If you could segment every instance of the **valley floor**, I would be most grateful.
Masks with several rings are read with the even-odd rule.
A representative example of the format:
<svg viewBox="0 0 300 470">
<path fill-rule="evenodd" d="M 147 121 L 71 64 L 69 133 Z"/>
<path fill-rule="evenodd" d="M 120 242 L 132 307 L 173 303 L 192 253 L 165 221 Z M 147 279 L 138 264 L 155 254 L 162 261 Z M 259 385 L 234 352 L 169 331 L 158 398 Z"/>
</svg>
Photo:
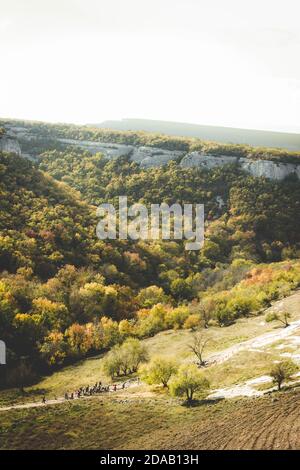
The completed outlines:
<svg viewBox="0 0 300 470">
<path fill-rule="evenodd" d="M 273 363 L 288 357 L 300 363 L 300 292 L 298 291 L 285 299 L 275 303 L 272 307 L 290 311 L 292 315 L 291 325 L 287 329 L 264 323 L 264 316 L 241 319 L 236 324 L 226 328 L 212 328 L 208 330 L 211 340 L 207 354 L 208 366 L 204 370 L 211 383 L 211 392 L 206 400 L 199 400 L 196 407 L 186 408 L 179 399 L 171 399 L 166 392 L 159 387 L 153 388 L 131 381 L 125 390 L 69 401 L 63 399 L 64 392 L 103 379 L 101 372 L 102 357 L 92 358 L 62 370 L 44 379 L 37 385 L 28 389 L 23 397 L 15 390 L 0 392 L 0 449 L 86 449 L 116 449 L 120 448 L 157 449 L 229 449 L 233 448 L 250 449 L 300 449 L 300 398 L 299 373 L 295 375 L 285 391 L 278 393 L 274 391 L 269 372 Z M 184 330 L 163 332 L 145 341 L 151 356 L 157 354 L 168 356 L 174 355 L 183 362 L 189 362 L 193 360 L 188 348 L 192 333 Z M 47 404 L 42 404 L 41 397 L 46 394 Z"/>
<path fill-rule="evenodd" d="M 15 410 L 1 413 L 0 442 L 0 449 L 185 449 L 300 449 L 300 391 L 293 391 L 256 398 L 199 402 L 198 406 L 187 408 L 183 406 L 176 400 L 170 400 L 165 397 L 112 399 L 104 400 L 97 398 L 69 403 L 64 403 L 54 407 L 48 406 L 27 410 Z"/>
</svg>

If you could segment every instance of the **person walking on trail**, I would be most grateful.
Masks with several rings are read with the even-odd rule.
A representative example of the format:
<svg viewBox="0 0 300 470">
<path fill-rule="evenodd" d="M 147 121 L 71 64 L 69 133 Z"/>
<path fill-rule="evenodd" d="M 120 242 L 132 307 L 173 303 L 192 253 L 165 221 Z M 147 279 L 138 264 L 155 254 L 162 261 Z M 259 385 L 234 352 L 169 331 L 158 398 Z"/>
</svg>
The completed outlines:
<svg viewBox="0 0 300 470">
<path fill-rule="evenodd" d="M 113 389 L 114 392 L 117 391 L 117 386 L 118 385 L 114 384 Z"/>
<path fill-rule="evenodd" d="M 65 400 L 68 400 L 69 398 L 67 391 L 65 394 Z"/>
<path fill-rule="evenodd" d="M 42 401 L 43 404 L 47 403 L 46 402 L 46 398 L 47 397 L 43 396 Z"/>
</svg>

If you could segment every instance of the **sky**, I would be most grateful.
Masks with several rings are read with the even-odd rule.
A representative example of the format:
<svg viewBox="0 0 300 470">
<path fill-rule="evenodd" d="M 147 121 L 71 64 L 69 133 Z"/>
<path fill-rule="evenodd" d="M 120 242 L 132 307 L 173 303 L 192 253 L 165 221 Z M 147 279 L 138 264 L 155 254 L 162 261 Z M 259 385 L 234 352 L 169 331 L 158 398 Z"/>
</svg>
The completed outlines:
<svg viewBox="0 0 300 470">
<path fill-rule="evenodd" d="M 154 119 L 212 125 L 294 132 L 300 132 L 300 0 L 158 0 L 0 0 L 0 117 L 40 120 L 53 122 L 96 123 L 112 119 L 133 118 Z"/>
</svg>

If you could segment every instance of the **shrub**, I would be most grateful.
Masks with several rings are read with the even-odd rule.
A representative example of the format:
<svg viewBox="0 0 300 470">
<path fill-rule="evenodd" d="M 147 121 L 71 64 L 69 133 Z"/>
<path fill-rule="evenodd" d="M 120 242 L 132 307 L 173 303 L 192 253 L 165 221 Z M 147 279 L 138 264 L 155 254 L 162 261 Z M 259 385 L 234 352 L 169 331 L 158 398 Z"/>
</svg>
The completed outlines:
<svg viewBox="0 0 300 470">
<path fill-rule="evenodd" d="M 182 328 L 185 322 L 189 316 L 190 315 L 190 311 L 188 307 L 181 306 L 174 309 L 170 309 L 167 314 L 166 317 L 166 322 L 168 327 L 171 328 L 177 329 Z"/>
<path fill-rule="evenodd" d="M 186 299 L 187 300 L 191 300 L 194 296 L 193 288 L 190 285 L 185 279 L 178 278 L 178 279 L 173 280 L 171 283 L 170 290 L 173 297 L 178 301 Z"/>
<path fill-rule="evenodd" d="M 139 304 L 142 308 L 150 308 L 159 303 L 166 303 L 170 302 L 168 297 L 164 292 L 162 288 L 157 286 L 153 285 L 140 290 L 140 291 L 137 297 L 137 300 Z"/>
<path fill-rule="evenodd" d="M 201 318 L 198 314 L 191 314 L 193 315 L 189 315 L 185 321 L 183 327 L 186 329 L 190 329 L 194 331 L 195 330 L 200 327 L 201 323 L 202 323 Z"/>
<path fill-rule="evenodd" d="M 124 375 L 125 376 L 132 373 L 136 372 L 141 362 L 147 361 L 148 357 L 147 349 L 138 339 L 134 338 L 128 338 L 121 346 L 117 345 L 113 347 L 103 360 L 103 365 L 102 365 L 104 373 L 112 378 L 116 376 Z"/>
<path fill-rule="evenodd" d="M 151 385 L 154 384 L 161 384 L 166 388 L 170 379 L 172 375 L 176 373 L 178 368 L 175 362 L 171 360 L 159 357 L 155 357 L 157 358 L 152 359 L 150 363 L 142 367 L 140 371 L 140 376 L 142 380 Z"/>
<path fill-rule="evenodd" d="M 278 390 L 281 390 L 282 383 L 286 380 L 290 378 L 298 369 L 298 367 L 294 362 L 290 360 L 286 360 L 274 365 L 270 373 L 274 383 L 278 385 Z"/>
<path fill-rule="evenodd" d="M 168 309 L 167 307 L 161 304 L 157 304 L 149 310 L 147 309 L 143 309 L 137 312 L 138 320 L 136 326 L 136 334 L 140 337 L 145 337 L 152 336 L 157 333 L 165 329 L 166 329 L 166 322 L 165 320 Z"/>
<path fill-rule="evenodd" d="M 183 396 L 185 395 L 188 402 L 192 401 L 194 396 L 195 392 L 204 392 L 209 389 L 209 381 L 205 377 L 202 372 L 200 372 L 196 365 L 191 364 L 189 365 L 181 365 L 176 375 L 171 378 L 169 386 L 172 396 Z"/>
<path fill-rule="evenodd" d="M 283 324 L 284 328 L 285 327 L 289 326 L 288 319 L 292 318 L 291 317 L 291 315 L 289 312 L 285 311 L 281 311 L 275 312 L 277 311 L 272 311 L 268 313 L 265 318 L 266 322 L 278 321 Z"/>
</svg>

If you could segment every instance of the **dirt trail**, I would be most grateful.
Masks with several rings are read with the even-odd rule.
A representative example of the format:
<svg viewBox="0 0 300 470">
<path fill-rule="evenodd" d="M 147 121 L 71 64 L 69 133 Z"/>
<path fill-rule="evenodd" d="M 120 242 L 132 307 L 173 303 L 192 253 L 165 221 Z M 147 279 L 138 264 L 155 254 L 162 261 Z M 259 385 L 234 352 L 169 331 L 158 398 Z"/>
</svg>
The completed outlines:
<svg viewBox="0 0 300 470">
<path fill-rule="evenodd" d="M 274 343 L 281 340 L 287 340 L 292 344 L 299 345 L 299 337 L 292 335 L 300 329 L 300 320 L 292 322 L 287 328 L 279 328 L 275 330 L 261 335 L 254 338 L 234 345 L 224 350 L 208 356 L 208 364 L 219 364 L 226 361 L 236 354 L 242 351 L 263 351 L 265 347 L 269 346 Z M 248 397 L 260 396 L 277 388 L 271 387 L 263 391 L 257 390 L 254 386 L 266 384 L 271 382 L 271 377 L 264 375 L 233 386 L 214 390 L 207 398 L 225 398 Z M 288 310 L 295 302 L 300 304 L 300 292 L 298 291 L 288 297 L 275 303 L 269 310 Z M 300 355 L 289 353 L 283 353 L 282 357 L 292 357 L 295 362 L 299 362 Z M 300 372 L 293 376 L 295 383 L 299 381 Z M 279 349 L 284 348 L 283 344 L 276 348 Z"/>
<path fill-rule="evenodd" d="M 222 351 L 213 354 L 208 357 L 208 365 L 223 363 L 228 360 L 234 355 L 242 351 L 261 351 L 265 347 L 270 345 L 280 340 L 289 339 L 295 342 L 295 338 L 293 334 L 300 329 L 300 320 L 297 320 L 285 328 L 280 328 L 270 332 L 261 335 L 246 341 L 238 343 Z M 274 387 L 264 391 L 260 391 L 255 388 L 255 385 L 260 385 L 270 382 L 270 376 L 261 376 L 247 381 L 243 383 L 234 385 L 231 387 L 213 390 L 207 398 L 226 398 L 259 396 L 274 389 Z M 0 411 L 8 411 L 14 409 L 25 409 L 57 404 L 76 401 L 78 397 L 73 400 L 67 401 L 62 397 L 58 397 L 60 398 L 47 400 L 46 404 L 40 402 L 17 404 L 4 407 L 0 407 Z M 288 309 L 290 303 L 296 302 L 300 302 L 300 291 L 298 291 L 287 298 L 275 303 L 270 309 L 275 310 Z M 117 398 L 121 392 L 123 399 L 127 395 L 125 390 L 118 389 L 117 392 L 109 392 L 102 395 L 100 394 L 91 396 L 81 397 L 80 400 L 85 399 L 97 398 L 107 396 L 114 396 Z M 137 386 L 137 382 L 128 381 L 126 388 Z M 133 396 L 138 397 L 143 395 L 138 393 Z M 295 378 L 300 376 L 299 372 Z"/>
<path fill-rule="evenodd" d="M 275 331 L 270 332 L 254 338 L 234 345 L 220 352 L 212 354 L 208 358 L 208 363 L 221 363 L 226 361 L 236 354 L 242 351 L 249 350 L 259 350 L 276 342 L 277 341 L 282 340 L 292 335 L 296 331 L 300 329 L 300 320 L 293 322 L 289 326 L 285 328 L 281 328 Z"/>
<path fill-rule="evenodd" d="M 20 409 L 27 409 L 31 408 L 44 407 L 50 405 L 54 405 L 63 403 L 67 403 L 71 404 L 79 400 L 83 400 L 99 398 L 103 398 L 108 396 L 118 398 L 121 392 L 123 398 L 131 395 L 126 394 L 126 389 L 139 386 L 138 381 L 132 381 L 126 383 L 125 389 L 119 388 L 115 391 L 104 392 L 96 394 L 89 396 L 81 396 L 80 398 L 76 397 L 67 400 L 63 397 L 59 397 L 54 399 L 46 399 L 46 403 L 41 402 L 31 402 L 19 404 L 10 405 L 5 407 L 0 407 L 0 411 L 6 411 Z"/>
<path fill-rule="evenodd" d="M 269 332 L 248 340 L 236 344 L 222 351 L 213 354 L 208 357 L 209 363 L 221 363 L 229 359 L 234 355 L 242 351 L 249 350 L 260 350 L 272 344 L 277 341 L 287 338 L 300 329 L 300 320 L 291 322 L 289 326 L 285 328 L 279 328 L 274 331 Z M 294 310 L 296 304 L 300 305 L 300 291 L 296 291 L 296 292 L 282 300 L 276 302 L 265 312 L 280 310 Z"/>
</svg>

